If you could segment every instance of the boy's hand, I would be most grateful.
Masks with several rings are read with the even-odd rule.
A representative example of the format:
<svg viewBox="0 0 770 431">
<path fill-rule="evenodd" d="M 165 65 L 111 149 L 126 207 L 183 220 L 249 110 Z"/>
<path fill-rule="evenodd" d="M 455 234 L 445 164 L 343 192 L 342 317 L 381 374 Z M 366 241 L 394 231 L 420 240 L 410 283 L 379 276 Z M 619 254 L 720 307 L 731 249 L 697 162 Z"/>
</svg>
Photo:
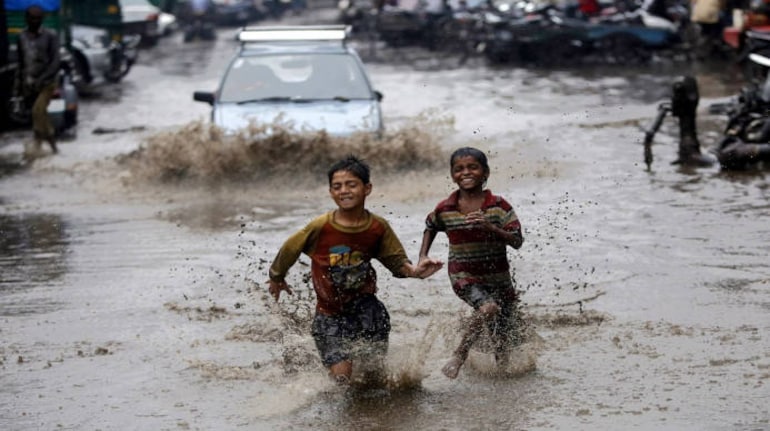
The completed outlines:
<svg viewBox="0 0 770 431">
<path fill-rule="evenodd" d="M 488 230 L 494 230 L 494 225 L 486 219 L 484 212 L 480 210 L 478 210 L 468 213 L 465 217 L 466 222 L 473 224 L 477 224 Z"/>
<path fill-rule="evenodd" d="M 417 265 L 414 269 L 414 277 L 423 279 L 429 277 L 435 273 L 443 267 L 443 262 L 438 260 L 426 257 L 422 257 L 419 261 Z"/>
<path fill-rule="evenodd" d="M 269 290 L 270 294 L 274 297 L 275 301 L 279 301 L 280 292 L 284 289 L 290 295 L 294 295 L 292 290 L 285 281 L 276 282 L 278 281 L 269 280 Z"/>
</svg>

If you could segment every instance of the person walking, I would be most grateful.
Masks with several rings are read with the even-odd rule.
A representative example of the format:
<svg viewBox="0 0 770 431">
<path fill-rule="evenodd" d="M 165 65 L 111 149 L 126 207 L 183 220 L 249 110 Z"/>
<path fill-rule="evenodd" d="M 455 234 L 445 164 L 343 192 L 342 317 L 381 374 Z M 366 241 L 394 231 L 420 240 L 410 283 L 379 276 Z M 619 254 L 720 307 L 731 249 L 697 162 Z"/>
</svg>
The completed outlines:
<svg viewBox="0 0 770 431">
<path fill-rule="evenodd" d="M 40 6 L 34 5 L 26 9 L 25 16 L 26 27 L 18 36 L 18 67 L 15 82 L 15 94 L 22 97 L 24 107 L 31 110 L 34 139 L 35 151 L 39 153 L 43 140 L 49 144 L 53 153 L 57 153 L 56 132 L 48 114 L 48 107 L 56 88 L 56 80 L 60 66 L 60 59 L 58 35 L 51 30 L 41 27 L 45 16 L 44 10 Z"/>
<path fill-rule="evenodd" d="M 724 27 L 725 4 L 724 0 L 692 0 L 691 21 L 698 27 L 698 38 L 695 50 L 697 58 L 702 59 L 707 59 L 713 55 L 718 53 Z"/>
</svg>

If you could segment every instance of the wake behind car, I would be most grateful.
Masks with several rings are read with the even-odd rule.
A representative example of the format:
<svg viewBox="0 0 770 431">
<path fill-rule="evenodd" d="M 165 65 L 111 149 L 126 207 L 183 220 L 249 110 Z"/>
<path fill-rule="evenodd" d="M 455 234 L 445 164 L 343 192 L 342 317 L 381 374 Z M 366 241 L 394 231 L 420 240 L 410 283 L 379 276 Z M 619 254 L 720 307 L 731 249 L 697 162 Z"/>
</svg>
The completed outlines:
<svg viewBox="0 0 770 431">
<path fill-rule="evenodd" d="M 212 104 L 211 121 L 231 134 L 253 122 L 266 125 L 277 121 L 294 127 L 296 131 L 313 131 L 324 130 L 333 136 L 346 136 L 361 131 L 379 135 L 383 129 L 380 105 L 382 94 L 372 88 L 364 66 L 355 50 L 346 44 L 349 27 L 333 25 L 329 26 L 298 26 L 246 27 L 239 34 L 240 48 L 230 63 L 216 92 L 196 91 L 193 96 L 194 100 Z"/>
</svg>

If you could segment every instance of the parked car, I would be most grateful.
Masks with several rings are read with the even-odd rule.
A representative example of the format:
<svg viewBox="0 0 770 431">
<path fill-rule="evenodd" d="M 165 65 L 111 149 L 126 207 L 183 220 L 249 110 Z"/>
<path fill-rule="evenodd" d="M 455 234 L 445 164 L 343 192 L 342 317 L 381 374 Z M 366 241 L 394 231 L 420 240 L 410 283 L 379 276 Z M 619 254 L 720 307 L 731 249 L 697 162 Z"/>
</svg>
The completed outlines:
<svg viewBox="0 0 770 431">
<path fill-rule="evenodd" d="M 111 39 L 108 29 L 81 25 L 71 25 L 72 41 L 70 45 L 69 55 L 63 63 L 69 70 L 73 83 L 79 92 L 88 92 L 103 84 L 119 82 L 130 70 L 136 59 L 136 48 L 140 39 L 137 35 L 123 37 L 121 41 Z"/>
<path fill-rule="evenodd" d="M 120 0 L 123 19 L 123 32 L 127 35 L 139 35 L 141 46 L 148 47 L 155 46 L 161 34 L 159 25 L 160 9 L 149 2 L 149 0 Z"/>
<path fill-rule="evenodd" d="M 167 36 L 175 32 L 179 28 L 179 24 L 177 19 L 175 15 L 165 12 L 160 12 L 158 19 L 159 32 L 160 36 Z"/>
<path fill-rule="evenodd" d="M 238 34 L 242 45 L 227 68 L 216 92 L 195 91 L 194 100 L 212 104 L 211 121 L 231 134 L 253 122 L 269 125 L 277 119 L 301 131 L 324 130 L 332 135 L 345 136 L 360 131 L 381 134 L 383 127 L 380 103 L 383 94 L 373 89 L 363 64 L 355 50 L 346 44 L 348 27 L 333 25 L 329 26 L 260 27 L 246 28 Z"/>
</svg>

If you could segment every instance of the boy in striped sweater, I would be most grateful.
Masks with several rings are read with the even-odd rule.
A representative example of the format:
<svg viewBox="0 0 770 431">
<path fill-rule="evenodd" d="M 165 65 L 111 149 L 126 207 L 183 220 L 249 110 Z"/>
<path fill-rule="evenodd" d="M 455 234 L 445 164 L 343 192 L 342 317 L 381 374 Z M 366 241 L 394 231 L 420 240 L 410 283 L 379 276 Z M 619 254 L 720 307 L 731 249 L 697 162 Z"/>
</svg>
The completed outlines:
<svg viewBox="0 0 770 431">
<path fill-rule="evenodd" d="M 420 260 L 430 261 L 428 254 L 438 232 L 445 232 L 449 242 L 449 251 L 447 263 L 450 281 L 455 294 L 474 309 L 470 323 L 463 335 L 461 342 L 442 371 L 448 378 L 456 378 L 472 347 L 479 338 L 486 324 L 492 333 L 496 359 L 499 366 L 506 365 L 511 344 L 511 334 L 518 329 L 518 297 L 512 281 L 507 258 L 507 246 L 518 249 L 522 246 L 523 238 L 520 223 L 511 205 L 501 197 L 484 188 L 490 172 L 486 155 L 478 149 L 466 147 L 457 150 L 450 156 L 450 175 L 459 188 L 437 205 L 427 218 L 420 254 Z"/>
</svg>

